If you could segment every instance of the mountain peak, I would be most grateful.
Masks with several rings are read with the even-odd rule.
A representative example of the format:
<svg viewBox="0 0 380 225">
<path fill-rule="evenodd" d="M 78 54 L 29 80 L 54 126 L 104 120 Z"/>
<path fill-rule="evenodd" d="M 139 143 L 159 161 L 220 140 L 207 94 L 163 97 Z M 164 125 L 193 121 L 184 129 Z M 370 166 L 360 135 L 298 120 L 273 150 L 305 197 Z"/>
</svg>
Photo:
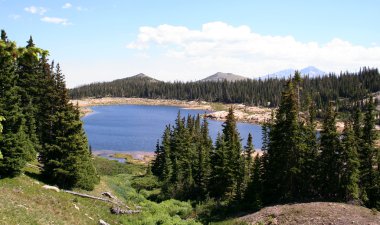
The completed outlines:
<svg viewBox="0 0 380 225">
<path fill-rule="evenodd" d="M 132 76 L 121 79 L 117 79 L 120 80 L 137 80 L 145 82 L 147 81 L 150 82 L 158 82 L 159 80 L 153 78 L 143 73 L 139 73 L 139 74 Z"/>
<path fill-rule="evenodd" d="M 242 76 L 231 73 L 218 72 L 214 74 L 201 80 L 202 81 L 217 81 L 222 80 L 233 81 L 244 80 L 249 79 L 249 78 Z"/>
<path fill-rule="evenodd" d="M 310 78 L 327 75 L 325 74 L 327 73 L 313 66 L 308 66 L 298 71 L 300 72 L 302 77 L 307 76 Z M 270 74 L 260 77 L 262 79 L 276 78 L 280 79 L 284 78 L 288 78 L 291 76 L 293 76 L 296 70 L 297 69 L 289 68 L 291 69 L 287 69 L 283 70 Z"/>
</svg>

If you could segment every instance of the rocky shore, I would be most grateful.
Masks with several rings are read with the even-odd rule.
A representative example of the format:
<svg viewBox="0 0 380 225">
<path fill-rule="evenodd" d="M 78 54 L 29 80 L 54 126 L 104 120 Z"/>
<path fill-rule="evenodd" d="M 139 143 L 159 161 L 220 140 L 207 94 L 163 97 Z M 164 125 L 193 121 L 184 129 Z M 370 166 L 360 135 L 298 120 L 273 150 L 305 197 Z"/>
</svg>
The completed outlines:
<svg viewBox="0 0 380 225">
<path fill-rule="evenodd" d="M 72 103 L 79 106 L 82 116 L 86 116 L 92 113 L 91 106 L 102 105 L 116 105 L 120 104 L 137 105 L 156 105 L 175 106 L 188 109 L 199 109 L 203 110 L 212 111 L 212 112 L 204 114 L 207 118 L 217 120 L 224 121 L 228 113 L 228 108 L 233 107 L 235 111 L 235 116 L 238 122 L 245 122 L 255 124 L 261 124 L 267 120 L 270 119 L 271 115 L 272 109 L 259 107 L 248 106 L 241 104 L 231 104 L 211 103 L 203 101 L 185 101 L 179 100 L 157 99 L 133 98 L 118 98 L 106 97 L 104 98 L 89 98 L 77 100 L 71 100 L 71 104 Z"/>
</svg>

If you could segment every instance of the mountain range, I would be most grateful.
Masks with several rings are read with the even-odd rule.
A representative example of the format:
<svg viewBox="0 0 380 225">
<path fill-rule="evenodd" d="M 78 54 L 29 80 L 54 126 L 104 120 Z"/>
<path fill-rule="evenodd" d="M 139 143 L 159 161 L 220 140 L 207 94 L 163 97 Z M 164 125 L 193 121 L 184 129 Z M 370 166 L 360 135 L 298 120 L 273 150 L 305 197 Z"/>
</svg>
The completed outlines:
<svg viewBox="0 0 380 225">
<path fill-rule="evenodd" d="M 220 81 L 224 80 L 231 81 L 236 81 L 250 79 L 250 78 L 243 76 L 231 73 L 218 72 L 199 81 Z M 257 79 L 261 79 L 278 78 L 278 79 L 287 78 L 290 76 L 294 75 L 296 69 L 285 69 L 287 70 L 282 70 L 274 73 L 258 77 Z M 301 74 L 302 77 L 307 76 L 309 76 L 309 78 L 312 78 L 326 75 L 327 73 L 315 67 L 311 66 L 299 70 Z M 158 80 L 153 78 L 142 73 L 139 73 L 139 74 L 121 79 L 115 80 L 116 81 L 121 81 L 119 80 L 128 81 L 142 81 L 147 82 L 145 81 L 154 82 L 161 82 Z"/>
<path fill-rule="evenodd" d="M 315 78 L 313 77 L 323 76 L 327 74 L 327 73 L 313 66 L 308 66 L 298 71 L 300 72 L 302 77 L 307 76 L 309 76 L 309 78 Z M 274 73 L 259 77 L 260 79 L 279 78 L 277 79 L 286 78 L 295 74 L 296 69 L 285 69 L 287 70 L 282 70 Z"/>
</svg>

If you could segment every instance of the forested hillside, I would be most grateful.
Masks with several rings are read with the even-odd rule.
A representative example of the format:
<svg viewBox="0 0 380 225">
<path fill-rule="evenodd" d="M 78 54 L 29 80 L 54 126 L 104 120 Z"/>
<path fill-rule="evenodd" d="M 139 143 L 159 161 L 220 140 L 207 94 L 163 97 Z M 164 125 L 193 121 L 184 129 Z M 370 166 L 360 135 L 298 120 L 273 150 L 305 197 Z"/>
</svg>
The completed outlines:
<svg viewBox="0 0 380 225">
<path fill-rule="evenodd" d="M 172 99 L 187 100 L 202 100 L 212 102 L 235 103 L 242 103 L 251 105 L 275 107 L 279 105 L 281 98 L 281 94 L 286 84 L 286 79 L 277 79 L 255 80 L 250 79 L 231 82 L 225 81 L 179 82 L 151 82 L 152 79 L 131 77 L 110 82 L 95 83 L 75 88 L 70 90 L 71 97 L 76 99 L 87 97 L 131 97 Z M 326 108 L 328 105 L 328 101 L 337 101 L 337 107 L 344 109 L 352 102 L 363 99 L 369 93 L 380 91 L 380 75 L 378 69 L 363 68 L 357 73 L 352 73 L 346 72 L 339 75 L 331 74 L 327 76 L 312 78 L 305 77 L 300 88 L 303 102 L 310 96 L 318 108 Z"/>
<path fill-rule="evenodd" d="M 34 43 L 31 36 L 25 47 L 19 47 L 7 37 L 6 33 L 2 29 L 0 44 L 0 116 L 3 128 L 0 137 L 0 151 L 2 156 L 0 160 L 0 177 L 11 177 L 19 175 L 24 167 L 28 162 L 38 160 L 42 168 L 41 173 L 46 181 L 64 188 L 80 188 L 91 190 L 99 180 L 93 165 L 86 137 L 82 127 L 78 109 L 69 103 L 69 99 L 63 75 L 59 65 L 48 61 L 48 51 L 38 48 Z"/>
<path fill-rule="evenodd" d="M 281 101 L 273 119 L 265 124 L 262 129 L 263 137 L 263 155 L 254 157 L 254 148 L 251 135 L 248 136 L 246 145 L 242 148 L 240 138 L 232 108 L 214 145 L 208 133 L 208 122 L 197 117 L 182 118 L 179 114 L 173 126 L 168 125 L 163 134 L 161 143 L 157 143 L 156 158 L 152 165 L 152 171 L 162 183 L 161 199 L 172 198 L 202 202 L 199 210 L 209 216 L 224 215 L 236 210 L 257 210 L 264 206 L 280 203 L 314 201 L 333 201 L 363 204 L 370 208 L 380 209 L 380 154 L 374 143 L 377 138 L 375 127 L 375 115 L 377 114 L 372 96 L 363 107 L 357 105 L 345 122 L 345 129 L 340 135 L 336 128 L 336 106 L 331 102 L 323 114 L 323 127 L 318 136 L 316 132 L 316 106 L 311 100 L 304 111 L 301 107 L 301 96 L 299 91 L 302 85 L 299 73 L 296 73 L 295 77 L 287 82 L 281 96 Z"/>
</svg>

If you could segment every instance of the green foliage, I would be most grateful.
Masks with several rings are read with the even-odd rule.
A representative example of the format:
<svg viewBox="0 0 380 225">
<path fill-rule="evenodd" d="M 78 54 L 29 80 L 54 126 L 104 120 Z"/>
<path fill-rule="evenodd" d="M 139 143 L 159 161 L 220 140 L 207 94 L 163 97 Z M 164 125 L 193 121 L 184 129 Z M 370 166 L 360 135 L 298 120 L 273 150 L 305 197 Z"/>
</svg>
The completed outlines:
<svg viewBox="0 0 380 225">
<path fill-rule="evenodd" d="M 344 163 L 342 169 L 343 173 L 342 180 L 342 185 L 341 183 L 343 193 L 341 197 L 347 201 L 358 201 L 360 196 L 359 182 L 359 169 L 360 163 L 358 153 L 358 148 L 359 148 L 355 134 L 353 130 L 351 122 L 346 122 L 344 130 L 342 136 L 343 158 Z"/>
<path fill-rule="evenodd" d="M 101 175 L 112 176 L 120 174 L 142 174 L 144 170 L 144 166 L 142 165 L 127 163 L 119 163 L 118 161 L 114 160 L 110 160 L 100 157 L 95 157 L 94 162 L 96 169 L 100 176 Z"/>
<path fill-rule="evenodd" d="M 66 188 L 75 188 L 92 189 L 99 180 L 89 152 L 87 140 L 83 130 L 78 111 L 68 101 L 68 97 L 63 75 L 59 66 L 49 65 L 47 58 L 48 52 L 37 47 L 34 43 L 32 37 L 30 37 L 25 48 L 17 48 L 15 43 L 9 41 L 6 32 L 2 30 L 0 44 L 0 114 L 6 119 L 3 124 L 3 134 L 0 140 L 0 150 L 3 158 L 0 162 L 0 176 L 11 176 L 18 175 L 27 162 L 36 159 L 36 151 L 38 152 L 43 166 L 43 173 L 50 182 Z"/>
<path fill-rule="evenodd" d="M 336 122 L 336 112 L 335 112 L 332 104 L 330 104 L 329 107 L 325 113 L 326 115 L 323 124 L 323 128 L 321 132 L 320 148 L 321 152 L 319 162 L 320 160 L 320 173 L 321 193 L 324 197 L 329 199 L 338 200 L 339 198 L 339 192 L 341 172 L 342 167 L 343 163 L 342 156 L 342 147 L 340 142 L 340 138 L 335 126 Z"/>
</svg>

